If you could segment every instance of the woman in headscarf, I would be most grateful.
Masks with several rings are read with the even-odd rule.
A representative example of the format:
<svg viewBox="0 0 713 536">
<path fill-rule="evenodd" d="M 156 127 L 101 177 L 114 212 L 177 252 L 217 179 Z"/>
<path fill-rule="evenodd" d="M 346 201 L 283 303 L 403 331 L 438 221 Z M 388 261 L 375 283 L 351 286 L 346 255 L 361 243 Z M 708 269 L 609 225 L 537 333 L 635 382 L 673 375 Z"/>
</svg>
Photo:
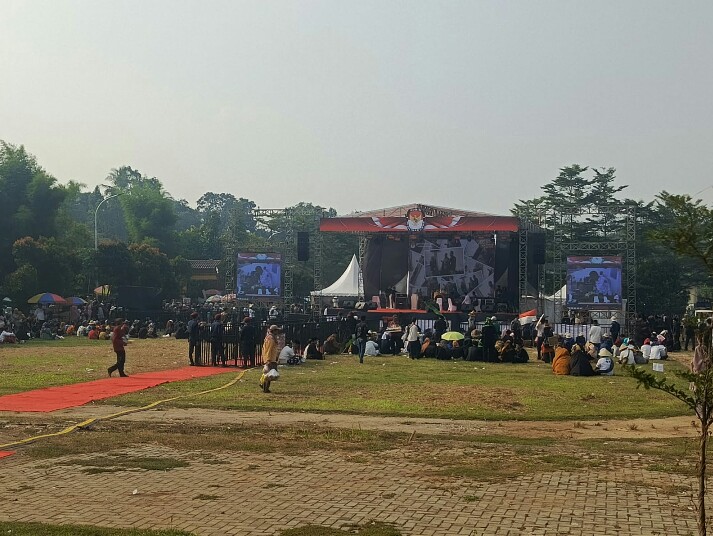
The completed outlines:
<svg viewBox="0 0 713 536">
<path fill-rule="evenodd" d="M 272 380 L 270 376 L 271 371 L 277 369 L 277 360 L 279 356 L 278 336 L 281 329 L 276 325 L 271 325 L 268 329 L 263 344 L 262 351 L 262 355 L 264 363 L 263 374 L 261 377 L 260 382 L 263 392 L 268 393 L 270 392 L 269 387 Z"/>
</svg>

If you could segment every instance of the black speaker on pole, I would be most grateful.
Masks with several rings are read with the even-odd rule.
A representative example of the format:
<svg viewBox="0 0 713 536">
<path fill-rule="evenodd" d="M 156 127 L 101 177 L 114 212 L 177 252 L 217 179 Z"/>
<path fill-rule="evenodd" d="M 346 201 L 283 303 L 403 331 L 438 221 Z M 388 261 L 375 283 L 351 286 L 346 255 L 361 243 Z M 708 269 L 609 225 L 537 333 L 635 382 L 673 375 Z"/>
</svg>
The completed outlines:
<svg viewBox="0 0 713 536">
<path fill-rule="evenodd" d="M 545 233 L 531 233 L 528 238 L 529 242 L 529 252 L 532 263 L 536 265 L 542 265 L 546 263 L 545 246 Z"/>
<path fill-rule="evenodd" d="M 297 261 L 309 261 L 309 251 L 310 247 L 309 242 L 309 232 L 297 232 Z"/>
</svg>

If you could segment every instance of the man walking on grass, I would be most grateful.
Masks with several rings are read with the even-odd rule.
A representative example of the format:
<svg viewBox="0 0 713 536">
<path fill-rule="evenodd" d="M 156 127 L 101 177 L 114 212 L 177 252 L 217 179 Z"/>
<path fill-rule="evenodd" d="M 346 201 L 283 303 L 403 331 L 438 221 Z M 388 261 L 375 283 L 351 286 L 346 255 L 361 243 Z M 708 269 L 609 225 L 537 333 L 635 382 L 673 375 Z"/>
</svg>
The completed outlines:
<svg viewBox="0 0 713 536">
<path fill-rule="evenodd" d="M 109 377 L 111 377 L 114 371 L 118 370 L 120 377 L 128 377 L 124 370 L 126 356 L 125 351 L 126 341 L 124 340 L 125 330 L 129 328 L 121 318 L 120 318 L 115 321 L 115 326 L 112 337 L 112 344 L 114 352 L 116 353 L 117 359 L 116 363 L 107 369 Z"/>
</svg>

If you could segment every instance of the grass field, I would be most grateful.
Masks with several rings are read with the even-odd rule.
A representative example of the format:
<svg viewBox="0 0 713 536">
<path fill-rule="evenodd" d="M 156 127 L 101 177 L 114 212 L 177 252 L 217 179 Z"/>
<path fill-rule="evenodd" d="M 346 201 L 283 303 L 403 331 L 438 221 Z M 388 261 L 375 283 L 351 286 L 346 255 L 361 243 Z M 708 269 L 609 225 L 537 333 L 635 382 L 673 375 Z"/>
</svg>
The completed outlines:
<svg viewBox="0 0 713 536">
<path fill-rule="evenodd" d="M 110 341 L 89 340 L 85 338 L 68 337 L 57 341 L 32 340 L 22 344 L 11 345 L 7 344 L 0 345 L 0 395 L 59 385 L 89 381 L 107 376 L 107 368 L 116 361 Z M 171 339 L 156 339 L 154 340 L 132 340 L 127 348 L 128 370 L 136 372 L 144 372 L 174 368 L 188 364 L 188 360 L 177 350 L 184 347 L 181 342 Z"/>
<path fill-rule="evenodd" d="M 295 366 L 281 367 L 282 378 L 273 384 L 272 394 L 263 394 L 258 387 L 259 370 L 249 370 L 241 382 L 225 390 L 172 402 L 171 406 L 225 409 L 327 412 L 379 415 L 501 420 L 591 420 L 595 419 L 676 416 L 688 413 L 683 404 L 660 392 L 637 389 L 635 381 L 623 374 L 623 370 L 617 366 L 617 375 L 610 377 L 562 377 L 553 375 L 549 365 L 535 361 L 525 364 L 497 364 L 456 361 L 409 360 L 402 356 L 368 358 L 362 366 L 354 357 L 345 355 Z M 0 349 L 0 394 L 94 379 L 106 376 L 106 367 L 114 361 L 110 345 L 103 341 L 74 340 L 33 342 L 17 347 Z M 129 373 L 185 366 L 186 343 L 171 339 L 132 341 L 127 350 L 127 369 Z M 227 382 L 231 375 L 221 375 L 193 381 L 173 383 L 104 401 L 113 405 L 142 405 L 156 400 L 216 387 Z M 670 360 L 664 363 L 667 371 L 683 366 Z"/>
</svg>

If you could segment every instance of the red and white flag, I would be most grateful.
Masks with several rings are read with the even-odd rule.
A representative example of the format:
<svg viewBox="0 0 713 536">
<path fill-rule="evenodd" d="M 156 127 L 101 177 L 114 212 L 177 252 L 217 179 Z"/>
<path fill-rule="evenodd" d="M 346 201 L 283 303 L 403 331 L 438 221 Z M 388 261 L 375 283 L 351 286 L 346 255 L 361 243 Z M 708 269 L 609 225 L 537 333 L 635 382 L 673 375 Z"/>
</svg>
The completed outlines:
<svg viewBox="0 0 713 536">
<path fill-rule="evenodd" d="M 535 322 L 537 319 L 537 311 L 538 310 L 535 309 L 519 314 L 519 321 L 521 325 L 523 325 Z"/>
</svg>

